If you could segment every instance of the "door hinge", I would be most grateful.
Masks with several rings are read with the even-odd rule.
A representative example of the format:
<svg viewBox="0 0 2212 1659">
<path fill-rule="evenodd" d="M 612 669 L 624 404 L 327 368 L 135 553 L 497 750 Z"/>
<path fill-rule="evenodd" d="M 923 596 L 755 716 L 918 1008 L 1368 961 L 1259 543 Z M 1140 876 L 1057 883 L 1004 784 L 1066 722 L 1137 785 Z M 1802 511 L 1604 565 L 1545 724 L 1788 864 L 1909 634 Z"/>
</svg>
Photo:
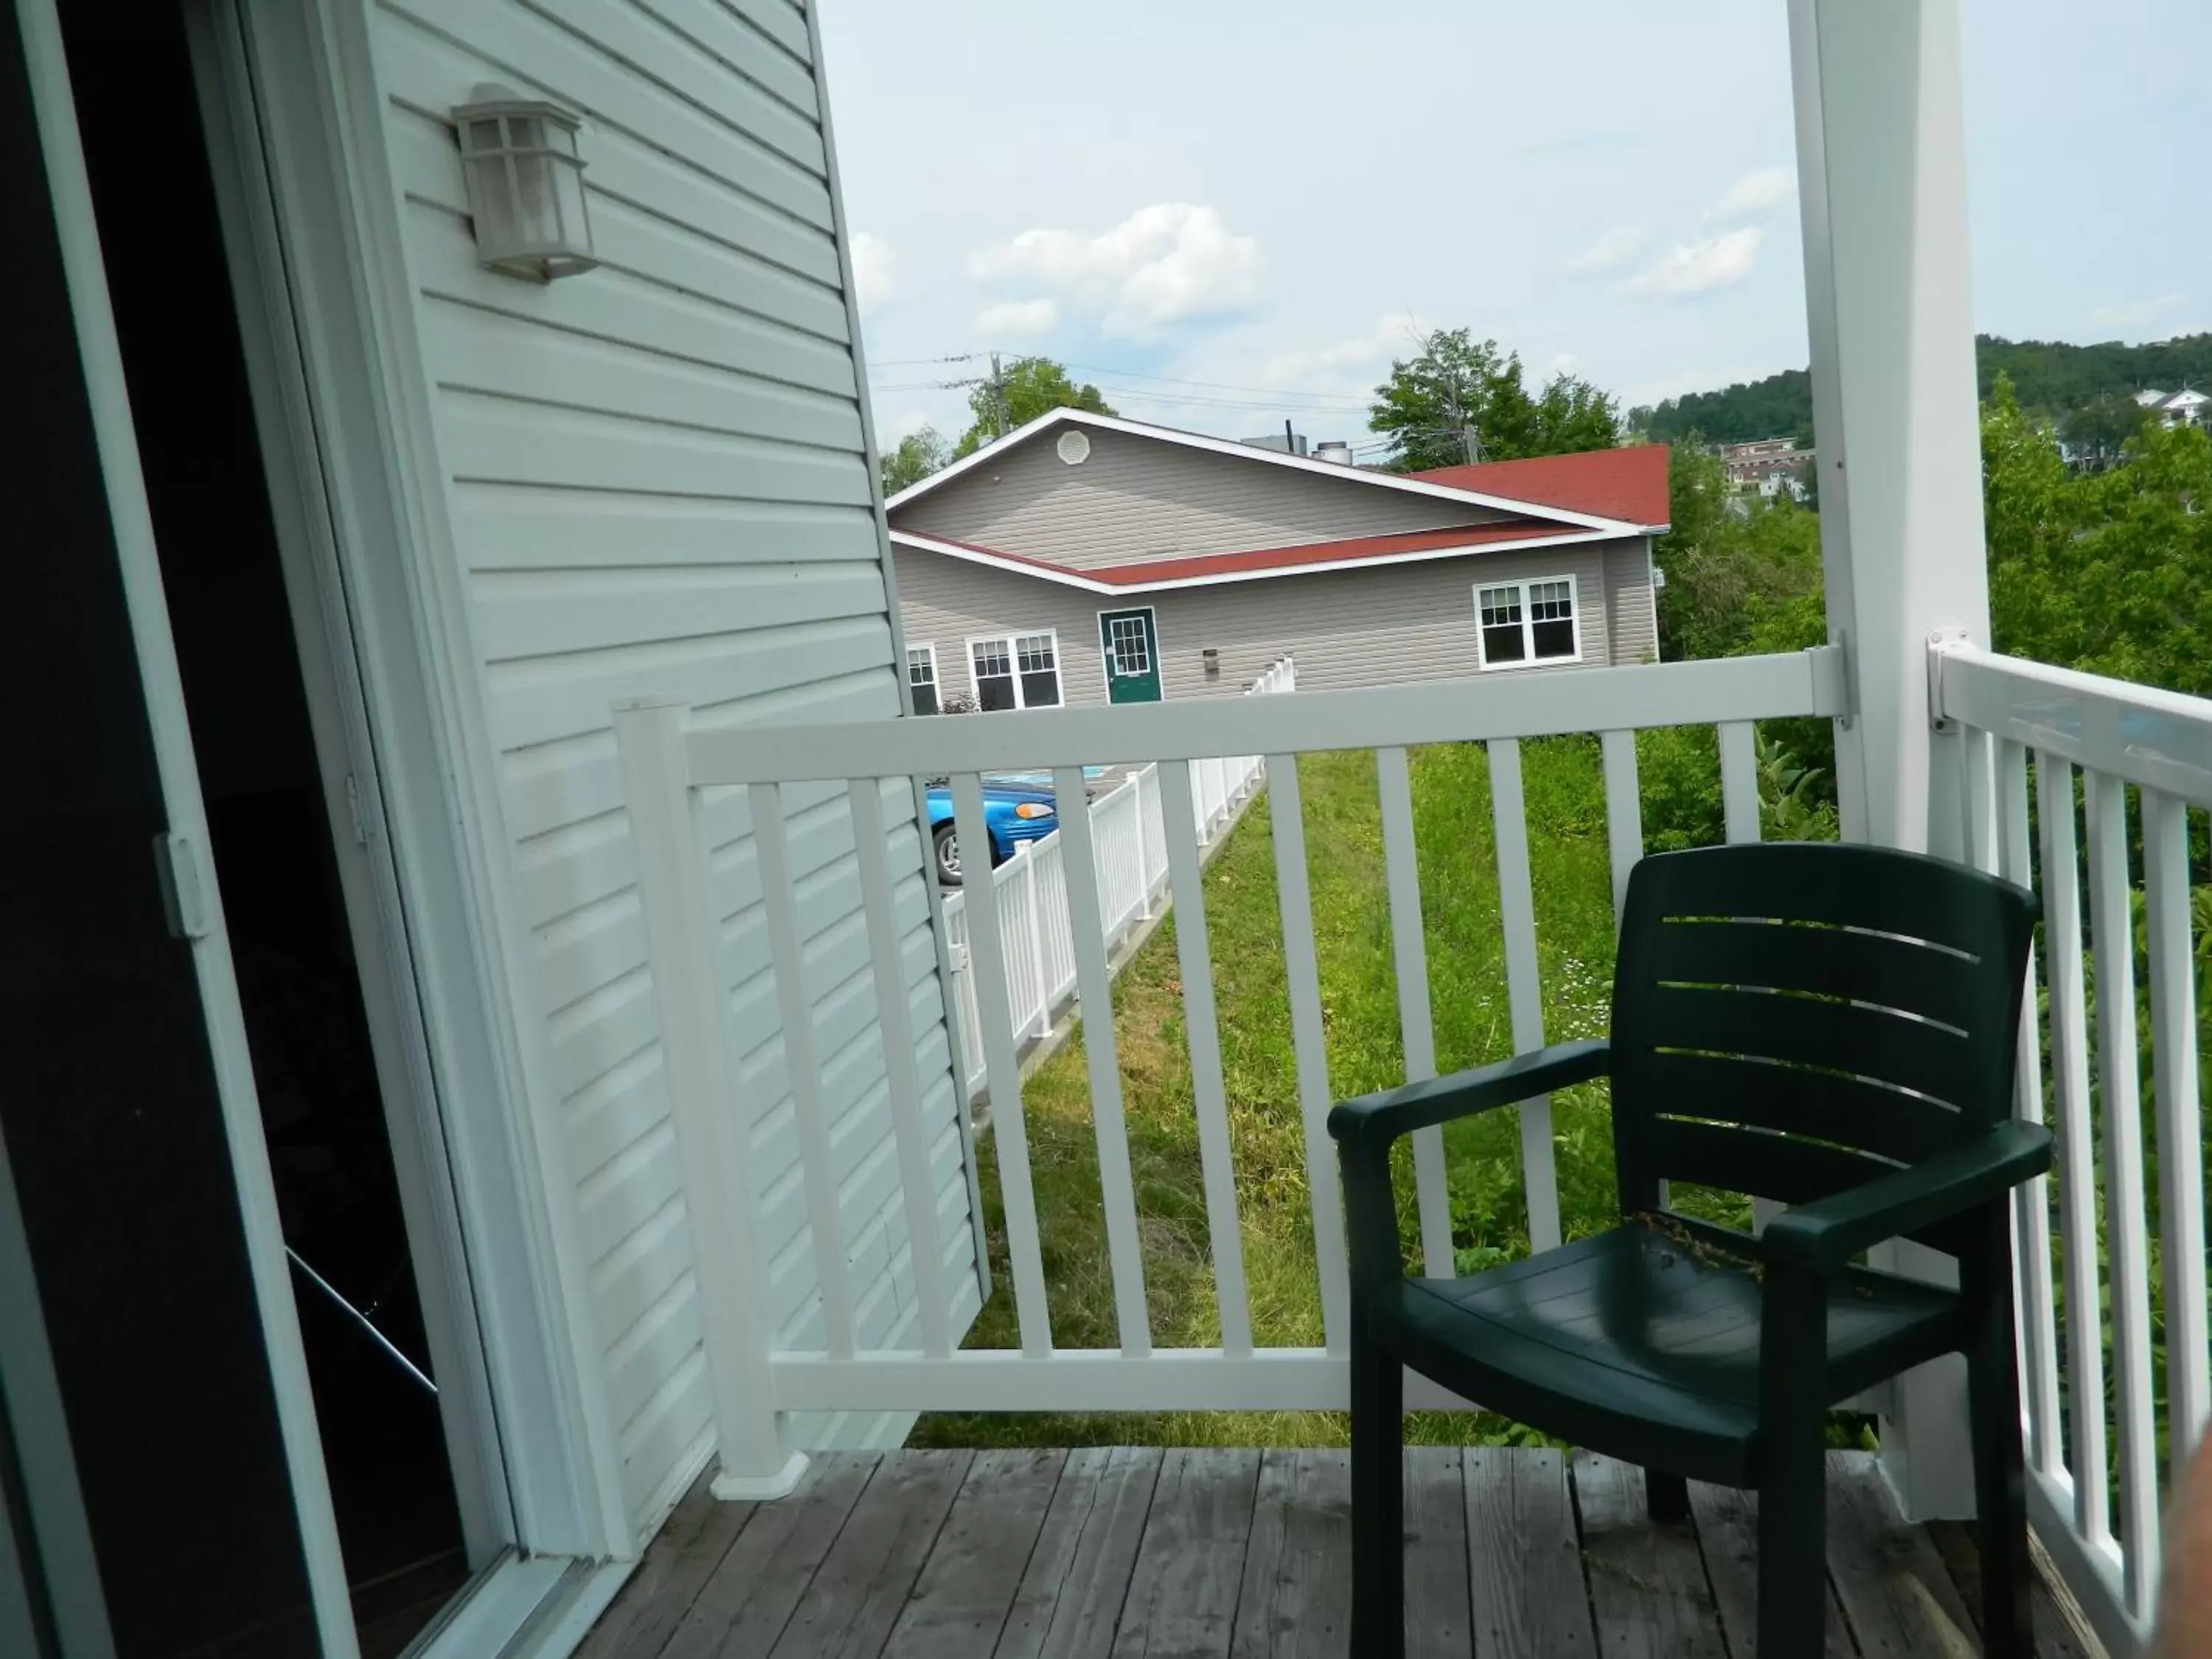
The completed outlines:
<svg viewBox="0 0 2212 1659">
<path fill-rule="evenodd" d="M 354 837 L 357 844 L 365 847 L 368 844 L 367 821 L 363 811 L 357 775 L 349 773 L 344 782 L 345 793 Z"/>
<path fill-rule="evenodd" d="M 155 837 L 157 876 L 172 936 L 188 942 L 206 938 L 213 929 L 209 919 L 208 884 L 198 844 L 188 837 L 163 832 Z"/>
</svg>

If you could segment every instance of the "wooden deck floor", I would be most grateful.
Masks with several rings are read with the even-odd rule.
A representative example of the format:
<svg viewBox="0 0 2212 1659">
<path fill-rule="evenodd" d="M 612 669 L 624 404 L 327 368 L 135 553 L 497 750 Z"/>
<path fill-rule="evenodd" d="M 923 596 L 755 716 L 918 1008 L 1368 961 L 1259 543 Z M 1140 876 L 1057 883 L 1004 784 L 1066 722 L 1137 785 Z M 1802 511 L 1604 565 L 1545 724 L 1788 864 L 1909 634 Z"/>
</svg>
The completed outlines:
<svg viewBox="0 0 2212 1659">
<path fill-rule="evenodd" d="M 1349 1596 L 1348 1466 L 1343 1451 L 1112 1449 L 917 1452 L 818 1456 L 797 1494 L 774 1504 L 715 1504 L 701 1486 L 686 1498 L 580 1653 L 586 1659 L 1213 1659 L 1346 1654 Z M 1417 1449 L 1408 1453 L 1407 1517 L 1410 1652 L 1423 1658 L 1743 1659 L 1750 1653 L 1755 1577 L 1753 1515 L 1742 1494 L 1693 1485 L 1691 1523 L 1651 1523 L 1638 1469 L 1598 1457 L 1530 1449 Z M 1942 1659 L 1978 1652 L 1970 1610 L 1972 1555 L 1961 1531 L 1902 1524 L 1867 1454 L 1831 1455 L 1829 1659 L 1856 1655 Z M 2041 1652 L 2079 1659 L 2051 1607 L 2043 1607 Z"/>
</svg>

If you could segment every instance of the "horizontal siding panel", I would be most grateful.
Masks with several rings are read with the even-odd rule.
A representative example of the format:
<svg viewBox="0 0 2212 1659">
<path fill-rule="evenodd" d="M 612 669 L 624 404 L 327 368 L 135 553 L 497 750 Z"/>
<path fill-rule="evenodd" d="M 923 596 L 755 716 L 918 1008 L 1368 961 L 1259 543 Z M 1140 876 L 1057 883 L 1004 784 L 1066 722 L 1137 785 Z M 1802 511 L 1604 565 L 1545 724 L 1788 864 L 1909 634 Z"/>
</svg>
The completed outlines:
<svg viewBox="0 0 2212 1659">
<path fill-rule="evenodd" d="M 726 68 L 793 107 L 799 114 L 819 125 L 819 103 L 812 72 L 802 54 L 795 54 L 772 35 L 711 0 L 636 0 L 637 4 Z"/>
<path fill-rule="evenodd" d="M 727 635 L 821 621 L 882 615 L 886 596 L 879 567 L 872 562 L 835 566 L 760 565 L 710 570 L 627 568 L 604 571 L 514 572 L 478 577 L 472 585 L 483 659 L 493 662 L 617 646 Z"/>
<path fill-rule="evenodd" d="M 472 571 L 599 568 L 620 559 L 653 565 L 872 561 L 878 550 L 872 513 L 862 506 L 744 503 L 603 493 L 548 492 L 527 486 L 464 482 L 453 489 L 458 535 Z"/>
<path fill-rule="evenodd" d="M 800 113 L 686 41 L 674 37 L 665 24 L 644 12 L 598 0 L 520 0 L 519 6 L 558 21 L 639 76 L 665 88 L 737 132 L 769 149 L 818 179 L 827 179 L 828 167 L 819 122 Z"/>
<path fill-rule="evenodd" d="M 696 702 L 716 696 L 740 698 L 811 678 L 860 672 L 883 663 L 888 653 L 888 625 L 878 616 L 766 631 L 758 637 L 742 635 L 645 645 L 612 647 L 568 660 L 543 659 L 490 665 L 486 677 L 494 734 L 503 748 L 518 750 L 611 728 L 611 706 L 618 697 L 662 694 Z"/>
<path fill-rule="evenodd" d="M 667 1380 L 702 1346 L 703 1334 L 699 1299 L 688 1274 L 607 1346 L 609 1413 L 618 1425 L 632 1423 Z"/>
<path fill-rule="evenodd" d="M 598 1262 L 677 1198 L 680 1185 L 680 1155 L 672 1128 L 658 1127 L 611 1163 L 578 1184 L 580 1242 L 586 1262 Z"/>
<path fill-rule="evenodd" d="M 1650 565 L 1648 542 L 1640 540 L 1607 544 L 1605 566 L 1612 662 L 1620 666 L 1659 659 L 1655 593 L 1650 585 Z"/>
<path fill-rule="evenodd" d="M 406 215 L 415 273 L 424 294 L 674 358 L 843 398 L 858 398 L 850 351 L 838 343 L 618 270 L 597 270 L 586 277 L 550 283 L 532 283 L 486 271 L 477 264 L 476 245 L 467 222 L 441 208 L 411 202 Z"/>
<path fill-rule="evenodd" d="M 633 1517 L 641 1516 L 674 1472 L 683 1468 L 712 1442 L 712 1389 L 702 1350 L 689 1357 L 672 1375 L 667 1382 L 619 1433 L 617 1444 L 623 1458 L 623 1493 Z"/>
<path fill-rule="evenodd" d="M 730 11 L 745 19 L 763 34 L 802 63 L 811 64 L 812 51 L 804 13 L 787 0 L 722 0 Z"/>
<path fill-rule="evenodd" d="M 681 428 L 449 391 L 443 399 L 442 439 L 454 477 L 570 489 L 605 489 L 735 499 L 866 506 L 869 500 L 869 480 L 860 456 L 746 438 L 723 437 Z"/>
<path fill-rule="evenodd" d="M 1087 428 L 1089 459 L 1073 467 L 1060 459 L 1052 443 L 1030 441 L 984 463 L 893 514 L 893 528 L 948 538 L 1084 568 L 1495 520 L 1505 514 L 1479 506 L 1379 486 L 1347 470 L 1342 477 L 1241 458 L 1121 432 Z"/>
<path fill-rule="evenodd" d="M 442 112 L 467 101 L 474 85 L 487 78 L 506 82 L 526 96 L 544 96 L 577 111 L 591 124 L 581 148 L 587 159 L 600 129 L 611 128 L 827 234 L 835 226 L 829 187 L 820 177 L 570 33 L 518 4 L 480 4 L 465 27 L 483 40 L 473 50 L 448 30 L 459 28 L 420 0 L 383 0 L 375 47 L 380 78 L 387 94 L 425 111 Z"/>
<path fill-rule="evenodd" d="M 549 328 L 529 319 L 435 299 L 423 306 L 422 333 L 441 386 L 655 422 L 676 422 L 726 434 L 769 438 L 840 450 L 858 450 L 860 433 L 857 406 L 849 399 L 637 349 L 622 343 Z"/>
<path fill-rule="evenodd" d="M 691 1240 L 685 1208 L 678 1201 L 637 1229 L 621 1246 L 591 1267 L 590 1279 L 599 1304 L 615 1319 L 633 1319 L 691 1273 Z"/>
</svg>

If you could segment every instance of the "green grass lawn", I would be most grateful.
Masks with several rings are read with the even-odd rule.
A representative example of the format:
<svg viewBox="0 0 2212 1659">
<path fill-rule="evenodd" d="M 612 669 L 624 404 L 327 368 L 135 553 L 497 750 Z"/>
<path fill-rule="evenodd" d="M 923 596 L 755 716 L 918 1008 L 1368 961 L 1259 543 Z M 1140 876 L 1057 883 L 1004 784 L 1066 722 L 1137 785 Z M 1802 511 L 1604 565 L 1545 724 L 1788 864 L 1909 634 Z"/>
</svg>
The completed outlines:
<svg viewBox="0 0 2212 1659">
<path fill-rule="evenodd" d="M 1206 872 L 1205 890 L 1254 1338 L 1261 1346 L 1320 1344 L 1322 1328 L 1275 881 L 1269 802 L 1256 802 Z M 1154 1344 L 1211 1346 L 1219 1340 L 1172 914 L 1115 985 L 1115 1022 Z M 1331 1091 L 1339 1098 L 1404 1080 L 1373 756 L 1349 752 L 1305 757 L 1300 773 Z M 1480 745 L 1455 744 L 1413 751 L 1413 789 L 1437 1064 L 1445 1072 L 1507 1056 L 1511 1047 L 1486 756 Z M 1523 744 L 1523 769 L 1547 1041 L 1604 1034 L 1614 943 L 1602 787 L 1595 740 L 1566 738 Z M 1081 1033 L 1029 1079 L 1023 1091 L 1054 1345 L 1069 1347 L 1118 1346 Z M 915 1431 L 915 1444 L 1340 1444 L 1347 1436 L 1342 1413 L 927 1416 Z M 1503 1111 L 1446 1128 L 1454 1239 L 1464 1271 L 1528 1249 L 1516 1119 Z M 1605 1090 L 1601 1084 L 1562 1092 L 1552 1103 L 1561 1216 L 1570 1238 L 1605 1228 L 1617 1216 Z M 966 1341 L 969 1347 L 1018 1347 L 993 1138 L 980 1155 L 995 1291 Z M 1425 1413 L 1408 1419 L 1409 1437 L 1451 1443 L 1520 1438 L 1522 1432 L 1498 1417 Z M 1410 1167 L 1399 1181 L 1405 1238 L 1413 1239 Z M 1705 1212 L 1735 1220 L 1737 1206 L 1718 1199 Z"/>
</svg>

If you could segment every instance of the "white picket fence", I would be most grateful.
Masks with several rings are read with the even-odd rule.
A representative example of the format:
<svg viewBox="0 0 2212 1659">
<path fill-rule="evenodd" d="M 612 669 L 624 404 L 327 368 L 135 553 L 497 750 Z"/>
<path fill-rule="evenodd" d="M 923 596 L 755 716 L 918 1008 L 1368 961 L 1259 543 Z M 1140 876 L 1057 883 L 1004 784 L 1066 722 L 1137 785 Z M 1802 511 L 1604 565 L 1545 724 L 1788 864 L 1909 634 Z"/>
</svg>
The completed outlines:
<svg viewBox="0 0 2212 1659">
<path fill-rule="evenodd" d="M 991 871 L 990 886 L 1006 956 L 1007 1019 L 1017 1049 L 1044 1037 L 1077 988 L 1077 954 L 1061 836 L 1059 831 L 1017 847 L 1013 856 Z M 1089 805 L 1099 919 L 1110 959 L 1118 961 L 1117 946 L 1167 904 L 1168 857 L 1158 766 L 1148 764 L 1131 773 Z M 969 959 L 967 907 L 970 888 L 945 894 L 943 906 L 961 1036 L 962 1073 L 970 1100 L 984 1092 L 987 1069 L 982 1005 Z M 1194 823 L 1200 848 L 1207 849 L 1232 825 L 1241 807 L 1265 781 L 1262 757 L 1196 759 L 1189 763 Z M 1245 692 L 1249 696 L 1295 690 L 1295 662 L 1287 655 L 1269 666 Z"/>
</svg>

